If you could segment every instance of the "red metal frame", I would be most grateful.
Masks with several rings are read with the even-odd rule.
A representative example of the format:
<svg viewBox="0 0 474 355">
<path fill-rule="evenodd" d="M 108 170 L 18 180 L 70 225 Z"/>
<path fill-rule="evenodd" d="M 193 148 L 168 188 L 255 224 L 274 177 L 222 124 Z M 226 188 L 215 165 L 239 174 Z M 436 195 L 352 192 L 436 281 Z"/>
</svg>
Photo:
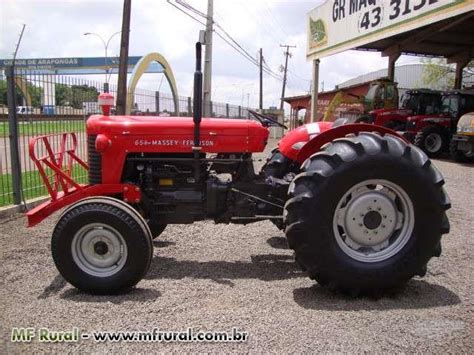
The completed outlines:
<svg viewBox="0 0 474 355">
<path fill-rule="evenodd" d="M 80 189 L 81 185 L 74 181 L 71 176 L 74 162 L 78 163 L 86 170 L 88 170 L 88 165 L 76 155 L 77 139 L 75 133 L 60 133 L 40 136 L 31 138 L 29 142 L 29 153 L 30 157 L 35 164 L 46 187 L 50 196 L 53 201 L 57 199 L 59 193 L 68 194 L 71 189 Z M 59 139 L 59 151 L 54 153 L 51 141 L 53 139 Z M 53 171 L 54 182 L 52 183 L 45 172 L 45 168 L 49 168 Z M 37 150 L 44 150 L 45 154 L 40 157 L 37 156 Z M 68 143 L 72 144 L 71 148 L 67 148 Z"/>
<path fill-rule="evenodd" d="M 76 155 L 77 141 L 77 136 L 73 133 L 62 133 L 58 134 L 47 135 L 31 138 L 29 144 L 29 155 L 36 165 L 51 198 L 50 200 L 27 212 L 28 226 L 31 227 L 37 224 L 50 215 L 60 209 L 68 205 L 84 198 L 93 196 L 116 195 L 121 195 L 125 202 L 139 203 L 141 199 L 141 192 L 139 187 L 132 184 L 114 184 L 82 185 L 73 180 L 71 174 L 75 162 L 81 165 L 84 169 L 88 170 L 88 165 Z M 54 138 L 59 139 L 59 152 L 54 152 L 51 142 Z M 49 168 L 54 172 L 53 182 L 50 181 L 44 169 Z M 36 156 L 38 150 L 44 150 L 45 154 L 40 157 Z M 71 146 L 68 149 L 68 142 Z"/>
</svg>

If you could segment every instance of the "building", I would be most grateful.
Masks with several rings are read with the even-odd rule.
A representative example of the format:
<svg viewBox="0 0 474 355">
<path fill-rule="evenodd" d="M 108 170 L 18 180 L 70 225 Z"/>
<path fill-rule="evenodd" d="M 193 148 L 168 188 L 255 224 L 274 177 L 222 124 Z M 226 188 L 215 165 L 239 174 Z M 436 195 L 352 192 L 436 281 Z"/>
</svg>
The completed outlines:
<svg viewBox="0 0 474 355">
<path fill-rule="evenodd" d="M 437 90 L 444 90 L 449 88 L 450 79 L 454 79 L 454 72 L 450 73 L 444 78 L 440 80 L 434 85 L 426 85 L 424 78 L 424 68 L 426 68 L 426 64 L 409 64 L 396 67 L 395 76 L 395 82 L 398 82 L 399 95 L 400 100 L 407 90 L 419 88 L 427 88 Z M 321 120 L 331 101 L 340 89 L 345 89 L 355 95 L 366 95 L 370 82 L 377 79 L 387 77 L 387 68 L 361 75 L 341 83 L 333 90 L 318 93 L 318 108 L 317 119 Z M 310 109 L 311 94 L 305 94 L 286 98 L 283 100 L 291 105 L 290 117 L 291 121 L 299 121 L 300 124 L 304 122 L 309 123 Z M 340 112 L 352 109 L 360 109 L 355 104 L 341 104 L 331 119 L 333 120 L 338 117 Z M 466 87 L 474 86 L 474 78 L 470 77 L 465 77 L 463 82 Z"/>
</svg>

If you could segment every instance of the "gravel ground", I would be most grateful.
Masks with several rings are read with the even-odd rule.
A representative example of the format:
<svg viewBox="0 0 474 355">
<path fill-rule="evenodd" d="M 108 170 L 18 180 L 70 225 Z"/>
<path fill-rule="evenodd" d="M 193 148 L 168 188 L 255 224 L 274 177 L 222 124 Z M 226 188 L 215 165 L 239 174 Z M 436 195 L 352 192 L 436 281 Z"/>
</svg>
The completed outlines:
<svg viewBox="0 0 474 355">
<path fill-rule="evenodd" d="M 474 348 L 472 284 L 474 279 L 472 266 L 474 226 L 474 168 L 439 159 L 435 163 L 445 176 L 453 207 L 449 212 L 452 232 L 443 239 L 443 256 L 432 260 L 425 278 L 412 280 L 401 293 L 377 300 L 362 298 L 354 299 L 323 289 L 305 276 L 294 263 L 292 253 L 287 248 L 283 233 L 267 221 L 246 226 L 230 225 L 215 225 L 211 222 L 202 222 L 184 226 L 170 226 L 155 243 L 154 259 L 149 273 L 136 289 L 125 295 L 110 297 L 89 296 L 74 289 L 58 275 L 49 251 L 50 236 L 55 220 L 54 216 L 33 229 L 27 229 L 25 220 L 21 215 L 0 223 L 0 333 L 0 353 L 32 351 L 167 352 L 195 351 L 204 352 L 236 351 L 241 352 L 382 352 L 465 353 Z M 46 327 L 52 330 L 67 330 L 77 327 L 83 332 L 101 330 L 149 330 L 155 327 L 167 330 L 184 330 L 189 327 L 205 330 L 230 330 L 234 327 L 249 332 L 249 340 L 244 343 L 95 343 L 90 340 L 73 343 L 44 344 L 37 341 L 22 344 L 9 342 L 12 327 Z"/>
</svg>

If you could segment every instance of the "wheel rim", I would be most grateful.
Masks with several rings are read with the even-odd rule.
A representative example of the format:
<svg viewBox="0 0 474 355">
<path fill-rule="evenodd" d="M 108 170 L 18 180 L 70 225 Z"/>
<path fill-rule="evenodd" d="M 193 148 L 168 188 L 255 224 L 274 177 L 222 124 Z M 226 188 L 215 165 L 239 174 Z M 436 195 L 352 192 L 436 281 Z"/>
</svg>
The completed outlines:
<svg viewBox="0 0 474 355">
<path fill-rule="evenodd" d="M 425 139 L 425 147 L 428 152 L 432 152 L 432 153 L 436 152 L 440 150 L 442 145 L 442 137 L 437 133 L 430 133 Z"/>
<path fill-rule="evenodd" d="M 333 221 L 333 228 L 337 243 L 343 252 L 355 260 L 366 262 L 379 262 L 390 258 L 398 253 L 406 244 L 411 237 L 414 226 L 414 211 L 413 204 L 407 193 L 398 185 L 386 180 L 373 179 L 362 182 L 354 186 L 346 192 L 337 205 Z"/>
<path fill-rule="evenodd" d="M 88 274 L 98 277 L 107 277 L 116 273 L 122 269 L 127 259 L 127 246 L 124 238 L 118 231 L 110 226 L 100 223 L 92 223 L 84 226 L 74 235 L 71 247 L 73 260 L 80 269 Z"/>
</svg>

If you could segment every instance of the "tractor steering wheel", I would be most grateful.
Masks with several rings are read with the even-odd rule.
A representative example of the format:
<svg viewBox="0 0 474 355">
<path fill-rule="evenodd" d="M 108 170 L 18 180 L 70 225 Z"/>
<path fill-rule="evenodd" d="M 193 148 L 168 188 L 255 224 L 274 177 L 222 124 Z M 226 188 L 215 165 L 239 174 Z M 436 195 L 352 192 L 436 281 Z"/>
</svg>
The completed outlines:
<svg viewBox="0 0 474 355">
<path fill-rule="evenodd" d="M 266 127 L 270 126 L 270 124 L 268 124 L 268 121 L 272 123 L 272 125 L 276 125 L 282 128 L 287 129 L 289 128 L 283 124 L 280 123 L 276 120 L 267 116 L 265 116 L 253 110 L 249 109 L 248 108 L 248 112 L 252 114 L 262 125 Z"/>
</svg>

